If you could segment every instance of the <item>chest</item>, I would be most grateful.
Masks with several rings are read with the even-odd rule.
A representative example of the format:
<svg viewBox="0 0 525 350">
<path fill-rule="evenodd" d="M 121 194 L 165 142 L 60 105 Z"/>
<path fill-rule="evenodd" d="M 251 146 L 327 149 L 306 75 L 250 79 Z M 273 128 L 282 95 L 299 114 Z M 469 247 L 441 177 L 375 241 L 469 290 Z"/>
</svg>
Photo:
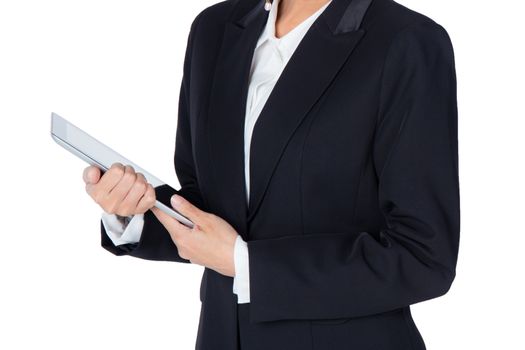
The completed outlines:
<svg viewBox="0 0 525 350">
<path fill-rule="evenodd" d="M 234 221 L 253 218 L 268 189 L 296 184 L 302 185 L 296 192 L 289 194 L 297 196 L 302 192 L 317 188 L 326 182 L 335 184 L 348 179 L 356 179 L 355 186 L 368 157 L 376 120 L 381 74 L 381 58 L 370 59 L 363 31 L 353 31 L 335 38 L 315 24 L 305 36 L 274 82 L 267 84 L 266 98 L 259 100 L 259 110 L 251 121 L 246 119 L 251 103 L 258 100 L 250 89 L 250 75 L 254 56 L 255 40 L 259 30 L 255 27 L 250 32 L 228 24 L 218 45 L 196 45 L 192 58 L 190 108 L 190 120 L 193 152 L 199 185 L 211 208 L 216 208 L 217 213 Z M 251 188 L 249 202 L 245 203 L 247 187 Z M 247 147 L 246 127 L 251 129 Z"/>
</svg>

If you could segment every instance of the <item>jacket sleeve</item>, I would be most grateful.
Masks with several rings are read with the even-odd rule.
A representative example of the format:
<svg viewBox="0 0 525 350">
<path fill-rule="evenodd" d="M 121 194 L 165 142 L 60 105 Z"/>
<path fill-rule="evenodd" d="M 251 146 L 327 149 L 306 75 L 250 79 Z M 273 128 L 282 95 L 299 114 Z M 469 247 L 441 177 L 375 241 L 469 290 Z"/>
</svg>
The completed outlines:
<svg viewBox="0 0 525 350">
<path fill-rule="evenodd" d="M 378 232 L 327 232 L 322 234 L 285 236 L 274 239 L 248 241 L 250 278 L 250 316 L 252 321 L 269 321 L 283 319 L 328 319 L 356 317 L 384 312 L 440 296 L 448 291 L 454 278 L 459 244 L 460 221 L 458 168 L 456 79 L 453 49 L 449 36 L 442 26 L 430 20 L 422 23 L 411 24 L 398 33 L 390 44 L 384 63 L 378 114 L 372 152 L 373 161 L 378 175 L 378 202 L 387 224 Z"/>
<path fill-rule="evenodd" d="M 193 161 L 189 117 L 190 66 L 193 43 L 196 29 L 201 13 L 193 20 L 188 37 L 184 61 L 183 76 L 180 88 L 177 126 L 174 157 L 175 170 L 181 187 L 178 191 L 166 184 L 155 187 L 156 199 L 170 207 L 170 198 L 173 194 L 177 193 L 187 199 L 202 210 L 206 209 L 198 184 Z M 115 255 L 128 255 L 149 260 L 172 261 L 190 263 L 190 261 L 179 256 L 177 248 L 166 229 L 151 211 L 149 210 L 144 213 L 144 221 L 143 230 L 139 242 L 115 246 L 107 234 L 102 219 L 100 223 L 101 231 L 101 246 Z"/>
</svg>

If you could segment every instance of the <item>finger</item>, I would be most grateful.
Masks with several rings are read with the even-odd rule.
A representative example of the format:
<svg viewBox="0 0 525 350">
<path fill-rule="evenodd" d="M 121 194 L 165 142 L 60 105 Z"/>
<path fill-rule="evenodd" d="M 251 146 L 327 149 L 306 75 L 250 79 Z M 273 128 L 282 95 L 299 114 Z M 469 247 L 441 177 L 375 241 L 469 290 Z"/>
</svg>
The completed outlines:
<svg viewBox="0 0 525 350">
<path fill-rule="evenodd" d="M 83 179 L 86 184 L 90 183 L 93 184 L 97 183 L 99 181 L 101 174 L 100 169 L 95 166 L 91 165 L 87 167 L 86 167 L 83 172 Z"/>
<path fill-rule="evenodd" d="M 125 168 L 123 164 L 116 162 L 111 165 L 111 167 L 105 173 L 101 178 L 97 184 L 97 191 L 100 191 L 102 193 L 107 194 L 119 183 L 125 172 Z"/>
<path fill-rule="evenodd" d="M 178 211 L 183 215 L 190 219 L 193 223 L 205 226 L 204 225 L 206 220 L 206 215 L 207 213 L 201 210 L 183 197 L 176 194 L 171 197 L 171 206 Z"/>
<path fill-rule="evenodd" d="M 168 231 L 174 240 L 179 239 L 182 235 L 191 233 L 191 229 L 165 213 L 157 207 L 152 207 L 151 209 L 154 214 L 163 225 Z"/>
<path fill-rule="evenodd" d="M 101 186 L 99 185 L 101 178 L 101 173 L 100 169 L 92 165 L 85 168 L 83 172 L 83 179 L 85 183 L 85 191 L 97 202 L 99 202 L 101 190 Z"/>
<path fill-rule="evenodd" d="M 147 184 L 148 187 L 146 191 L 142 197 L 139 201 L 137 205 L 137 212 L 142 213 L 144 213 L 155 205 L 156 199 L 156 194 L 154 188 L 151 184 Z"/>
<path fill-rule="evenodd" d="M 127 193 L 125 197 L 122 201 L 119 206 L 120 215 L 127 216 L 136 214 L 137 206 L 139 201 L 143 196 L 148 188 L 148 184 L 146 179 L 142 173 L 136 173 L 136 179 L 132 186 Z M 115 188 L 112 192 L 117 190 Z"/>
<path fill-rule="evenodd" d="M 119 208 L 124 199 L 133 186 L 136 180 L 136 174 L 131 166 L 127 165 L 124 168 L 124 173 L 121 178 L 119 182 L 109 191 L 108 195 L 111 199 L 113 201 L 107 205 L 114 209 Z"/>
</svg>

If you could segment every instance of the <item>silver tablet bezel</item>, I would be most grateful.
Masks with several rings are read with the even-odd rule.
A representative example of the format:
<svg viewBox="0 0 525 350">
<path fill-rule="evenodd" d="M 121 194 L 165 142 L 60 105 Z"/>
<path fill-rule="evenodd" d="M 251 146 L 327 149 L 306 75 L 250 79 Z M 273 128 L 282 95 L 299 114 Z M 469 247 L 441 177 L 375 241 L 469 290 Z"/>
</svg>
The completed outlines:
<svg viewBox="0 0 525 350">
<path fill-rule="evenodd" d="M 56 113 L 51 113 L 51 135 L 54 141 L 68 151 L 87 162 L 88 164 L 96 166 L 103 171 L 107 171 L 113 163 L 118 162 L 125 165 L 130 165 L 138 172 L 142 173 L 150 184 L 154 187 L 166 184 L 165 183 L 144 169 L 112 149 L 87 133 Z M 178 212 L 157 200 L 155 206 L 180 222 L 191 228 L 194 226 L 193 222 Z M 103 157 L 105 161 L 101 160 Z M 98 150 L 98 153 L 94 150 Z"/>
</svg>

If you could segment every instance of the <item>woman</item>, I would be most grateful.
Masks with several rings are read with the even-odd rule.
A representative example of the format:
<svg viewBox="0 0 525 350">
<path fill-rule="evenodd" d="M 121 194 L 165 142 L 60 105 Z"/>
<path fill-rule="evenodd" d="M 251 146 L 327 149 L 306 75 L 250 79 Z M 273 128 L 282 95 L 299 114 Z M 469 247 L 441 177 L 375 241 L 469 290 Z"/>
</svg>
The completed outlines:
<svg viewBox="0 0 525 350">
<path fill-rule="evenodd" d="M 389 0 L 273 0 L 222 1 L 205 9 L 193 20 L 188 39 L 180 94 L 174 165 L 182 189 L 175 191 L 165 184 L 154 189 L 132 168 L 116 164 L 101 177 L 97 169 L 89 166 L 84 173 L 87 193 L 105 210 L 101 222 L 102 246 L 113 254 L 205 265 L 200 292 L 202 304 L 196 349 L 284 349 L 372 349 L 393 350 L 426 348 L 410 313 L 410 305 L 446 294 L 454 280 L 459 241 L 459 202 L 456 88 L 453 48 L 444 28 L 429 18 Z M 171 205 L 197 224 L 191 230 L 152 206 L 155 198 Z"/>
</svg>

